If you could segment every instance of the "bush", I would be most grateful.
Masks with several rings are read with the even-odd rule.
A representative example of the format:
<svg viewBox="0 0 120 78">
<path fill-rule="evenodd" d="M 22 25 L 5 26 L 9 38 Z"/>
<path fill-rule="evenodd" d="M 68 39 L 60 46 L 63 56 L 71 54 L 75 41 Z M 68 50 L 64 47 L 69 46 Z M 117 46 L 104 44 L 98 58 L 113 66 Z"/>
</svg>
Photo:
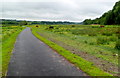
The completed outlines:
<svg viewBox="0 0 120 78">
<path fill-rule="evenodd" d="M 75 27 L 75 25 L 72 25 L 72 27 Z"/>
<path fill-rule="evenodd" d="M 85 41 L 83 42 L 87 44 L 89 42 Z"/>
<path fill-rule="evenodd" d="M 49 29 L 54 29 L 54 26 L 49 26 Z"/>
<path fill-rule="evenodd" d="M 120 50 L 120 39 L 118 39 L 118 41 L 116 43 L 115 48 L 119 50 Z"/>
<path fill-rule="evenodd" d="M 50 26 L 46 28 L 44 29 L 46 30 L 50 30 L 54 29 L 54 26 Z"/>
</svg>

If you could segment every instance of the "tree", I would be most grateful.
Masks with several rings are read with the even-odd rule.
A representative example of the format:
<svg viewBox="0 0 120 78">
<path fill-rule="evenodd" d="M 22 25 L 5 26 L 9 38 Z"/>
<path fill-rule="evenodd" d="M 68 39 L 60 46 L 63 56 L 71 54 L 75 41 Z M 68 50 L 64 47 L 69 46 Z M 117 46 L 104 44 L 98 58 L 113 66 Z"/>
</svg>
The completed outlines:
<svg viewBox="0 0 120 78">
<path fill-rule="evenodd" d="M 83 24 L 101 24 L 110 25 L 114 25 L 115 24 L 120 25 L 120 1 L 116 2 L 116 3 L 112 10 L 109 11 L 105 13 L 99 18 L 93 19 L 95 20 L 85 19 L 83 22 Z"/>
<path fill-rule="evenodd" d="M 27 25 L 28 24 L 27 21 L 20 21 L 19 25 L 22 26 L 23 25 Z"/>
</svg>

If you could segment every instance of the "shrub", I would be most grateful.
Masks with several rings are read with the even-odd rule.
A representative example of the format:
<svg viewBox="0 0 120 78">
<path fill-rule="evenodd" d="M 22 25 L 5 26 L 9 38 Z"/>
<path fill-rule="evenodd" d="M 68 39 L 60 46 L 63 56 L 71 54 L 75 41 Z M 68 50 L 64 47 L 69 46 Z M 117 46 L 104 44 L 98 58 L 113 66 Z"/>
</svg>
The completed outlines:
<svg viewBox="0 0 120 78">
<path fill-rule="evenodd" d="M 44 29 L 46 30 L 50 30 L 54 29 L 54 26 L 50 26 L 46 28 Z"/>
<path fill-rule="evenodd" d="M 87 44 L 89 42 L 85 41 L 83 42 Z"/>
<path fill-rule="evenodd" d="M 49 29 L 54 29 L 54 26 L 49 26 Z"/>
<path fill-rule="evenodd" d="M 75 25 L 72 25 L 72 27 L 75 27 Z"/>
</svg>

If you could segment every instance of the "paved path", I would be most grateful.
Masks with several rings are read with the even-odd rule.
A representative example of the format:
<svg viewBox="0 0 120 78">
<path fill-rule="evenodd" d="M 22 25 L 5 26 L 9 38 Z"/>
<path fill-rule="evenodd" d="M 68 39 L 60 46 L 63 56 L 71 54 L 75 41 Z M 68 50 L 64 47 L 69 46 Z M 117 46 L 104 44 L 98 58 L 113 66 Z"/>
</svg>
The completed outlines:
<svg viewBox="0 0 120 78">
<path fill-rule="evenodd" d="M 15 47 L 13 51 L 13 56 L 12 54 L 11 60 L 9 66 L 7 75 L 10 76 L 82 76 L 85 74 L 82 71 L 77 69 L 77 68 L 67 61 L 61 56 L 54 51 L 41 41 L 39 40 L 33 35 L 32 34 L 30 30 L 30 28 L 27 28 L 21 32 L 17 39 L 17 41 L 15 45 Z"/>
</svg>

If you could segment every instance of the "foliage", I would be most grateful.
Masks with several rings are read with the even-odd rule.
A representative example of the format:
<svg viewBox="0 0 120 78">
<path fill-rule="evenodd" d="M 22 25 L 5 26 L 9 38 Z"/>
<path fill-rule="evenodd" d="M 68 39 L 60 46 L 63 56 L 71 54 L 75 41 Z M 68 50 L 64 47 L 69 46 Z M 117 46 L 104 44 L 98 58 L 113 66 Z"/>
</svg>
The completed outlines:
<svg viewBox="0 0 120 78">
<path fill-rule="evenodd" d="M 20 21 L 19 25 L 22 26 L 23 25 L 27 25 L 28 24 L 27 21 Z"/>
<path fill-rule="evenodd" d="M 57 22 L 53 21 L 29 21 L 17 20 L 13 20 L 9 19 L 11 20 L 6 19 L 2 19 L 2 22 L 0 24 L 3 24 L 4 26 L 15 25 L 22 25 L 20 26 L 25 25 L 32 25 L 36 24 L 45 25 L 49 25 L 62 24 L 67 24 L 65 25 L 70 24 L 79 24 L 77 23 L 65 21 L 64 22 L 60 21 Z"/>
<path fill-rule="evenodd" d="M 2 23 L 1 21 L 2 25 L 15 25 L 20 24 L 15 20 L 8 20 L 2 19 Z"/>
<path fill-rule="evenodd" d="M 120 25 L 120 1 L 116 2 L 116 3 L 112 10 L 109 11 L 105 13 L 99 18 L 93 19 L 95 20 L 87 19 L 82 22 L 87 25 L 88 24 L 100 24 L 104 25 L 102 24 L 108 25 L 112 25 L 117 24 L 115 25 Z"/>
<path fill-rule="evenodd" d="M 2 26 L 6 27 L 7 25 L 7 27 L 13 25 L 18 25 L 23 26 L 21 25 L 26 25 L 30 22 L 19 20 L 14 20 L 2 19 L 2 23 L 1 21 Z"/>
<path fill-rule="evenodd" d="M 70 22 L 64 21 L 65 22 L 59 21 L 58 22 L 52 21 L 32 21 L 31 24 L 43 24 L 41 25 L 45 24 L 43 25 L 48 25 L 61 24 L 76 24 L 74 22 Z"/>
</svg>

